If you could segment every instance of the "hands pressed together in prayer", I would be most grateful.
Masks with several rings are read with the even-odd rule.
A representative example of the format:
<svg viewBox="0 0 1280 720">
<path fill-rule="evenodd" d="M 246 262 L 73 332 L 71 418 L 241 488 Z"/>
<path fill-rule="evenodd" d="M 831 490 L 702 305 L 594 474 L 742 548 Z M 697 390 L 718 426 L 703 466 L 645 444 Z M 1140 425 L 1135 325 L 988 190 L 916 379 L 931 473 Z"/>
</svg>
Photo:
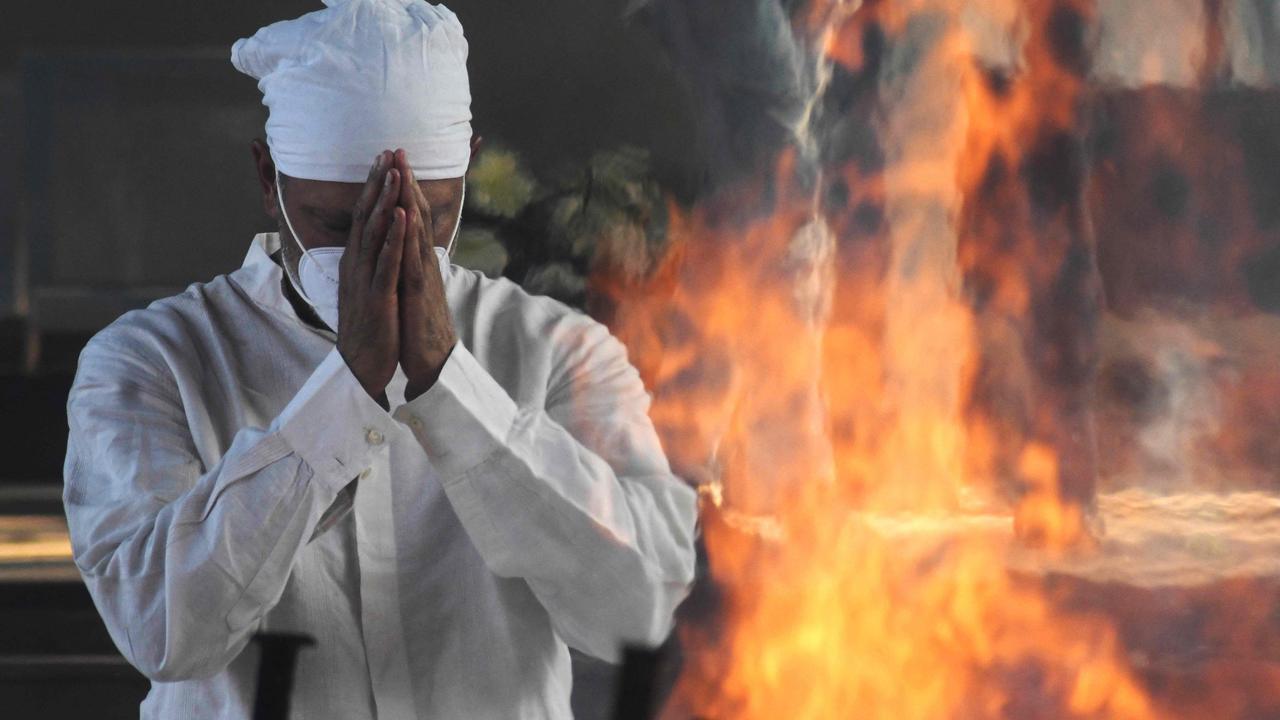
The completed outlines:
<svg viewBox="0 0 1280 720">
<path fill-rule="evenodd" d="M 338 350 L 367 393 L 385 405 L 384 392 L 399 363 L 408 379 L 404 397 L 410 401 L 433 386 L 457 341 L 434 251 L 435 243 L 431 209 L 413 173 L 404 149 L 379 153 L 353 211 L 353 222 L 340 266 L 339 295 Z"/>
</svg>

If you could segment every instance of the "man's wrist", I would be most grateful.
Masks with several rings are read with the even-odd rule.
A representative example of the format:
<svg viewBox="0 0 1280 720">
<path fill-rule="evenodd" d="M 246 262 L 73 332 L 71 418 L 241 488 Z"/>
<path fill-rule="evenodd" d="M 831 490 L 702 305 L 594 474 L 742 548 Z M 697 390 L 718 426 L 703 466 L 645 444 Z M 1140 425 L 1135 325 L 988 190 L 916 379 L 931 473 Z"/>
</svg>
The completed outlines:
<svg viewBox="0 0 1280 720">
<path fill-rule="evenodd" d="M 438 380 L 456 344 L 456 339 L 439 361 L 431 363 L 427 369 L 411 373 L 407 371 L 408 380 L 405 390 L 405 397 L 406 403 L 413 400 L 430 390 Z"/>
<path fill-rule="evenodd" d="M 439 367 L 432 373 L 416 378 L 410 378 L 405 389 L 405 401 L 410 402 L 430 390 L 438 380 L 443 368 L 443 362 Z"/>
<path fill-rule="evenodd" d="M 433 383 L 419 386 L 412 384 L 412 383 L 406 386 L 405 397 L 406 402 L 410 402 L 419 397 L 430 389 L 433 384 Z"/>
</svg>

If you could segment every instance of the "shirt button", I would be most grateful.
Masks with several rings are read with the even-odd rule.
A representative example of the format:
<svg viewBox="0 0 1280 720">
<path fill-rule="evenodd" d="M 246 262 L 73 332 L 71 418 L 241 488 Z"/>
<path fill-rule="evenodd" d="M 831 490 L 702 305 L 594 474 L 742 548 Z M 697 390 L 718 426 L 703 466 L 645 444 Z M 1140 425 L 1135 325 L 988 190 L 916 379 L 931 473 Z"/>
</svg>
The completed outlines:
<svg viewBox="0 0 1280 720">
<path fill-rule="evenodd" d="M 415 429 L 421 429 L 423 426 L 423 422 L 419 417 L 415 415 L 411 415 L 409 419 L 409 425 Z"/>
<path fill-rule="evenodd" d="M 375 429 L 371 428 L 366 431 L 366 441 L 371 445 L 381 445 L 384 441 L 384 437 L 382 433 Z"/>
<path fill-rule="evenodd" d="M 368 478 L 371 473 L 371 468 L 366 468 L 358 475 L 361 480 Z"/>
</svg>

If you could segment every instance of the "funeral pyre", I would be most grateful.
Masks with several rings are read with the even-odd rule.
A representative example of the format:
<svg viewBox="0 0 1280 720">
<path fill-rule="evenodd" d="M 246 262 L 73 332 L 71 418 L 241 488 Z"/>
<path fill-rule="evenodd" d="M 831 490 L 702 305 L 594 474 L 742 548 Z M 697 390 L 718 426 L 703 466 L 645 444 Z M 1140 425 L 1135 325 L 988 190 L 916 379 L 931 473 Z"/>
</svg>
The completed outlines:
<svg viewBox="0 0 1280 720">
<path fill-rule="evenodd" d="M 679 627 L 684 662 L 663 716 L 675 718 L 1280 718 L 1280 497 L 1273 445 L 1280 408 L 1280 323 L 1265 311 L 1257 268 L 1280 238 L 1260 214 L 1252 160 L 1228 132 L 1215 135 L 1197 124 L 1229 82 L 1228 2 L 1134 3 L 1100 0 L 815 0 L 809 3 L 745 3 L 780 10 L 782 42 L 795 45 L 798 104 L 774 117 L 795 136 L 757 172 L 742 174 L 693 208 L 670 204 L 665 247 L 645 273 L 617 272 L 605 250 L 587 286 L 654 393 L 653 416 L 677 471 L 701 485 L 712 607 Z M 682 22 L 690 37 L 736 12 L 690 2 Z M 1100 66 L 1127 68 L 1124 82 L 1107 81 Z"/>
</svg>

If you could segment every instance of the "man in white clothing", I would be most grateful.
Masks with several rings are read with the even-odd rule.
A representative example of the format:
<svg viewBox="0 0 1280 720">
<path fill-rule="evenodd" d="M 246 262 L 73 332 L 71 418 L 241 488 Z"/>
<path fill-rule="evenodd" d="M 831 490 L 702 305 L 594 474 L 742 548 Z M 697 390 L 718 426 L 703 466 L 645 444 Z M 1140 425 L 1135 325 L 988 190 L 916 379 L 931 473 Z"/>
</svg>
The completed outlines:
<svg viewBox="0 0 1280 720">
<path fill-rule="evenodd" d="M 571 647 L 611 661 L 627 643 L 661 643 L 693 576 L 694 493 L 672 474 L 647 415 L 648 395 L 621 345 L 600 325 L 558 303 L 450 264 L 446 250 L 460 216 L 471 133 L 463 32 L 451 11 L 418 0 L 326 0 L 327 9 L 268 27 L 233 48 L 235 66 L 259 79 L 270 113 L 267 144 L 252 144 L 265 204 L 281 231 L 254 237 L 242 268 L 120 317 L 83 350 L 68 404 L 69 435 L 64 497 L 76 562 L 118 648 L 154 684 L 141 709 L 145 718 L 249 718 L 255 689 L 257 654 L 250 640 L 255 631 L 301 631 L 318 641 L 300 655 L 292 710 L 295 718 L 568 718 Z"/>
</svg>

